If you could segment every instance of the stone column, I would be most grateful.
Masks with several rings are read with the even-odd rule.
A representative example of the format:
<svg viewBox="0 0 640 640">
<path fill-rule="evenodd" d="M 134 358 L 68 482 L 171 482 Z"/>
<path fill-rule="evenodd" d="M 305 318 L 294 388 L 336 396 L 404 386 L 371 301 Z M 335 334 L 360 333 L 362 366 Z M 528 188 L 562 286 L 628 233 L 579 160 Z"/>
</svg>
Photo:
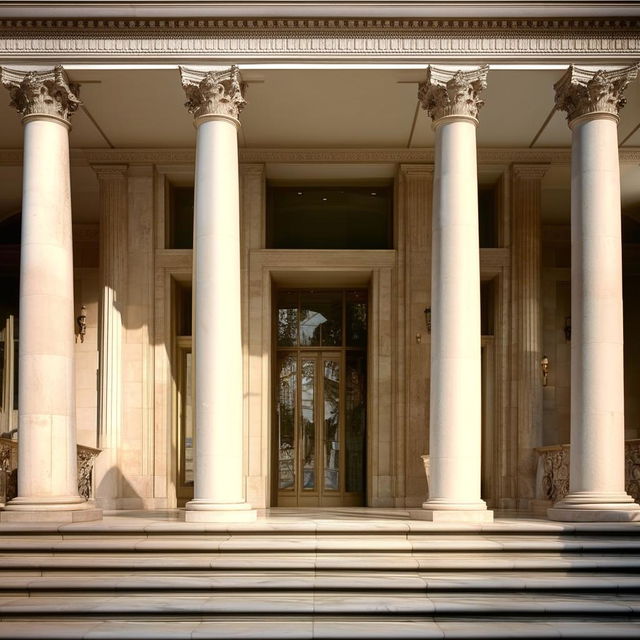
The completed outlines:
<svg viewBox="0 0 640 640">
<path fill-rule="evenodd" d="M 182 84 L 188 99 L 186 106 L 193 115 L 197 130 L 196 153 L 193 286 L 194 297 L 193 322 L 195 451 L 194 499 L 186 505 L 186 521 L 243 521 L 255 519 L 256 513 L 244 499 L 243 412 L 243 362 L 241 336 L 241 311 L 238 154 L 237 145 L 238 116 L 245 104 L 237 66 L 225 70 L 208 72 L 181 68 Z"/>
<path fill-rule="evenodd" d="M 123 331 L 122 318 L 125 304 L 127 281 L 127 165 L 93 165 L 99 181 L 100 214 L 100 285 L 101 291 L 99 333 L 99 403 L 98 446 L 103 450 L 96 462 L 96 495 L 100 505 L 105 508 L 116 508 L 115 500 L 120 494 L 120 471 L 118 467 L 118 451 L 123 413 Z"/>
<path fill-rule="evenodd" d="M 529 510 L 531 501 L 535 498 L 535 484 L 537 459 L 534 448 L 542 444 L 542 380 L 540 364 L 542 356 L 541 295 L 541 181 L 547 170 L 547 165 L 514 165 L 512 169 L 512 205 L 511 209 L 512 227 L 511 241 L 512 295 L 514 325 L 516 403 L 517 463 L 517 504 L 519 509 Z"/>
<path fill-rule="evenodd" d="M 79 107 L 78 85 L 69 84 L 62 66 L 47 71 L 25 72 L 2 68 L 2 83 L 11 92 L 11 103 L 21 115 L 24 126 L 24 152 L 20 286 L 19 418 L 18 495 L 6 507 L 2 520 L 42 520 L 69 521 L 101 518 L 101 511 L 87 508 L 89 504 L 78 495 L 75 410 L 73 262 L 69 153 L 70 116 Z"/>
<path fill-rule="evenodd" d="M 572 255 L 571 260 L 572 335 L 571 340 L 571 442 L 569 494 L 548 511 L 550 519 L 567 521 L 640 520 L 640 508 L 624 490 L 624 386 L 620 184 L 617 129 L 619 109 L 625 104 L 624 89 L 637 75 L 638 65 L 615 71 L 590 71 L 572 66 L 555 86 L 557 108 L 567 112 L 568 123 L 572 131 L 571 214 Z"/>
<path fill-rule="evenodd" d="M 433 198 L 431 321 L 430 468 L 430 490 L 428 499 L 423 505 L 422 518 L 434 520 L 490 521 L 493 516 L 480 496 L 481 476 L 481 345 L 479 248 L 476 146 L 477 113 L 482 104 L 478 94 L 485 88 L 488 66 L 468 71 L 428 68 L 426 81 L 419 87 L 419 99 L 432 120 L 436 135 Z"/>
</svg>

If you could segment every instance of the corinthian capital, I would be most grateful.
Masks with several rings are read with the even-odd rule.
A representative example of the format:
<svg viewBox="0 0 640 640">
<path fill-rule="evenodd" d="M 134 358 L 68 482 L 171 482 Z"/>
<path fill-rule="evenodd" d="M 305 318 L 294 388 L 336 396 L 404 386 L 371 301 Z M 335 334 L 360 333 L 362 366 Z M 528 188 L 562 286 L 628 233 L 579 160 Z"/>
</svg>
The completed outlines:
<svg viewBox="0 0 640 640">
<path fill-rule="evenodd" d="M 214 115 L 220 115 L 238 119 L 240 113 L 246 104 L 243 95 L 243 86 L 241 82 L 238 66 L 233 66 L 229 69 L 218 71 L 204 71 L 180 67 L 181 79 L 187 98 L 185 105 L 188 110 L 196 119 L 203 116 Z"/>
<path fill-rule="evenodd" d="M 442 69 L 430 66 L 427 69 L 427 76 L 425 82 L 419 84 L 418 98 L 422 106 L 435 122 L 445 116 L 464 116 L 477 119 L 478 112 L 484 103 L 479 97 L 480 92 L 486 87 L 486 78 L 489 67 L 485 65 L 476 69 L 467 71 Z"/>
<path fill-rule="evenodd" d="M 556 108 L 565 111 L 569 122 L 581 116 L 593 113 L 608 113 L 617 117 L 620 109 L 627 103 L 623 93 L 630 81 L 636 78 L 640 65 L 636 64 L 619 70 L 607 71 L 592 71 L 571 65 L 568 70 L 558 82 L 554 85 Z"/>
<path fill-rule="evenodd" d="M 68 124 L 71 116 L 77 109 L 81 103 L 78 97 L 79 91 L 79 85 L 75 83 L 70 83 L 62 66 L 57 66 L 51 70 L 26 72 L 2 67 L 0 71 L 2 84 L 9 90 L 11 98 L 10 106 L 15 107 L 24 118 L 37 115 L 54 117 L 62 120 Z"/>
</svg>

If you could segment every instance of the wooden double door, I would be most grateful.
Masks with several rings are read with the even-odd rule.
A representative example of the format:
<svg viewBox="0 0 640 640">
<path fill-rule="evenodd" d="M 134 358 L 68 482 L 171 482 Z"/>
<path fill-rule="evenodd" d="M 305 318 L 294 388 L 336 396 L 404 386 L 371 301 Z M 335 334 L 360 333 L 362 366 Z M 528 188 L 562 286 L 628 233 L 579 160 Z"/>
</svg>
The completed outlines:
<svg viewBox="0 0 640 640">
<path fill-rule="evenodd" d="M 349 305 L 349 298 L 345 292 L 304 292 L 294 314 L 279 314 L 279 319 L 302 324 L 300 333 L 291 330 L 289 342 L 298 342 L 276 351 L 276 381 L 274 445 L 275 491 L 277 506 L 359 506 L 365 504 L 366 425 L 366 343 L 353 346 L 353 340 L 349 341 L 349 327 L 334 327 L 330 337 L 324 339 L 317 331 L 305 331 L 305 318 L 326 325 L 331 311 L 324 306 L 328 298 L 335 308 L 335 325 L 342 325 L 347 315 L 345 307 Z M 360 322 L 366 323 L 366 312 L 360 309 Z M 332 341 L 331 349 L 322 345 Z M 288 302 L 289 310 L 296 304 Z"/>
</svg>

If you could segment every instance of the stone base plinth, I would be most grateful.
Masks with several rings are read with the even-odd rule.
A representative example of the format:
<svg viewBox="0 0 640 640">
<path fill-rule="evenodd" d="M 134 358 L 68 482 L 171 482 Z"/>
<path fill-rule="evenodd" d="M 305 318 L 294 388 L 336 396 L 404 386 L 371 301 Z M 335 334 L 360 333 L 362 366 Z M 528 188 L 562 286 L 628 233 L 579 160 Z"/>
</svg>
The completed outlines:
<svg viewBox="0 0 640 640">
<path fill-rule="evenodd" d="M 579 491 L 570 493 L 546 511 L 549 519 L 558 521 L 577 522 L 619 522 L 640 521 L 640 505 L 634 502 L 633 498 L 624 492 L 597 492 Z"/>
<path fill-rule="evenodd" d="M 205 522 L 254 522 L 257 518 L 257 510 L 251 508 L 248 503 L 241 503 L 225 505 L 215 504 L 211 504 L 195 501 L 190 501 L 186 506 L 183 516 L 185 522 L 195 522 L 200 523 Z"/>
<path fill-rule="evenodd" d="M 0 523 L 36 523 L 40 522 L 47 523 L 69 523 L 84 522 L 102 520 L 103 515 L 101 509 L 91 508 L 83 508 L 85 509 L 63 510 L 29 510 L 25 509 L 15 510 L 4 510 L 0 511 Z"/>
<path fill-rule="evenodd" d="M 487 522 L 493 522 L 493 511 L 489 510 L 436 510 L 423 508 L 419 510 L 409 510 L 410 518 L 417 520 L 423 520 L 441 523 L 454 522 L 480 523 Z"/>
<path fill-rule="evenodd" d="M 640 507 L 630 508 L 625 505 L 624 507 L 607 509 L 601 508 L 576 508 L 554 507 L 547 510 L 547 515 L 550 520 L 565 522 L 623 522 L 640 521 Z"/>
</svg>

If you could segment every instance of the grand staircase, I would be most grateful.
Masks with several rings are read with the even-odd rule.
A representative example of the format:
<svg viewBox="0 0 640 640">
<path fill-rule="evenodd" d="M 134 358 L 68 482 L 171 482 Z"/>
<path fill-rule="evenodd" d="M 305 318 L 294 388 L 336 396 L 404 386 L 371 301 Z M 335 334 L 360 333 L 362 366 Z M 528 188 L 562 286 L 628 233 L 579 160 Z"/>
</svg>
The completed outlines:
<svg viewBox="0 0 640 640">
<path fill-rule="evenodd" d="M 563 525 L 542 520 L 504 519 L 485 525 L 445 525 L 411 520 L 406 512 L 365 510 L 312 512 L 282 510 L 249 525 L 201 525 L 178 522 L 176 513 L 133 513 L 107 517 L 103 522 L 55 526 L 4 524 L 0 527 L 0 638 L 172 639 L 237 638 L 623 638 L 640 638 L 640 523 Z"/>
</svg>

